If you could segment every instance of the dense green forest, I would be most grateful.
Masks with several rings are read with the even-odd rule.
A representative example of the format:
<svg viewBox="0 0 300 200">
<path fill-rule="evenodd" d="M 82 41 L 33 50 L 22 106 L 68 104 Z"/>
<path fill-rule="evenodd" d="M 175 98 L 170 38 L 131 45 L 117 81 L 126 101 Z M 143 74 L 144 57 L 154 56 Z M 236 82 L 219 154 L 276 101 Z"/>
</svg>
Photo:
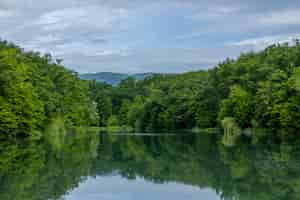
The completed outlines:
<svg viewBox="0 0 300 200">
<path fill-rule="evenodd" d="M 274 130 L 282 137 L 287 138 L 295 136 L 300 128 L 300 46 L 297 40 L 293 46 L 285 44 L 271 46 L 260 52 L 251 52 L 243 54 L 236 60 L 228 59 L 212 69 L 181 74 L 170 74 L 154 75 L 141 80 L 137 80 L 131 77 L 124 80 L 116 87 L 103 83 L 80 80 L 76 73 L 63 67 L 59 59 L 53 60 L 49 54 L 44 55 L 34 52 L 27 52 L 16 46 L 3 40 L 0 44 L 0 131 L 11 138 L 20 135 L 34 135 L 39 133 L 33 130 L 40 130 L 53 119 L 60 119 L 68 126 L 89 125 L 106 127 L 111 126 L 123 126 L 131 127 L 138 131 L 148 131 L 181 130 L 185 129 L 222 127 L 226 130 L 233 128 L 240 130 L 248 128 L 268 128 Z"/>
<path fill-rule="evenodd" d="M 271 46 L 260 52 L 251 52 L 243 54 L 236 60 L 229 59 L 206 71 L 199 71 L 176 75 L 160 75 L 149 77 L 141 81 L 130 78 L 123 80 L 118 87 L 113 87 L 106 84 L 91 82 L 90 87 L 92 98 L 97 104 L 101 126 L 126 125 L 133 127 L 137 130 L 145 131 L 189 129 L 196 127 L 202 128 L 221 127 L 237 127 L 241 129 L 252 127 L 260 127 L 269 128 L 276 131 L 280 130 L 281 136 L 285 137 L 294 136 L 300 128 L 300 46 L 297 40 L 294 46 L 284 44 Z"/>
<path fill-rule="evenodd" d="M 26 52 L 20 48 L 12 44 L 2 40 L 0 43 L 0 127 L 1 137 L 10 138 L 14 138 L 18 136 L 40 136 L 36 130 L 40 130 L 53 119 L 61 118 L 67 125 L 92 125 L 98 121 L 95 106 L 90 99 L 89 95 L 88 84 L 80 80 L 76 74 L 60 65 L 61 60 L 53 60 L 50 55 L 41 55 L 35 52 Z"/>
</svg>

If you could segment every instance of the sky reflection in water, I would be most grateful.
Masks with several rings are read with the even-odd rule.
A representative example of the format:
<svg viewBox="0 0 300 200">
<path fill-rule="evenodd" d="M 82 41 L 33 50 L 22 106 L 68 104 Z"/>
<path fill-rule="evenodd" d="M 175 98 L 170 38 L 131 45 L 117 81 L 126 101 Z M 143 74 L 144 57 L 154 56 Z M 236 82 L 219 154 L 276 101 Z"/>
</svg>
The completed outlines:
<svg viewBox="0 0 300 200">
<path fill-rule="evenodd" d="M 183 184 L 174 182 L 165 183 L 161 184 L 156 184 L 145 180 L 139 177 L 135 180 L 128 180 L 118 175 L 114 175 L 110 176 L 103 176 L 105 177 L 97 176 L 96 178 L 90 177 L 85 181 L 79 185 L 79 187 L 73 190 L 67 195 L 65 196 L 65 200 L 132 200 L 151 200 L 156 199 L 185 200 L 220 200 L 220 197 L 216 193 L 216 192 L 208 188 L 202 189 L 198 187 Z"/>
</svg>

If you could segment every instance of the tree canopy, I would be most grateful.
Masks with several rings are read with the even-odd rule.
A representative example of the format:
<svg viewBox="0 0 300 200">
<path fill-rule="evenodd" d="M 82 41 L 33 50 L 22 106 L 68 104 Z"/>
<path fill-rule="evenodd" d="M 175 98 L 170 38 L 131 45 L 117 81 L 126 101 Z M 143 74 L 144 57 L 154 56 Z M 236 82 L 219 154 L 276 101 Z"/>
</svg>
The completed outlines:
<svg viewBox="0 0 300 200">
<path fill-rule="evenodd" d="M 76 73 L 65 68 L 59 64 L 61 62 L 53 61 L 50 55 L 41 55 L 35 52 L 27 52 L 16 46 L 5 41 L 0 41 L 0 131 L 2 136 L 14 137 L 20 135 L 32 135 L 34 130 L 41 129 L 50 119 L 58 117 L 62 118 L 65 123 L 71 125 L 94 124 L 97 120 L 97 114 L 93 104 L 89 96 L 88 83 L 79 79 Z"/>
<path fill-rule="evenodd" d="M 126 124 L 141 130 L 148 131 L 178 129 L 189 129 L 194 127 L 207 128 L 220 126 L 223 119 L 227 117 L 234 118 L 242 129 L 253 127 L 261 127 L 270 128 L 274 130 L 287 130 L 292 136 L 300 127 L 300 91 L 299 87 L 300 73 L 300 46 L 298 43 L 294 45 L 283 44 L 273 45 L 260 52 L 251 52 L 242 54 L 236 60 L 228 59 L 211 69 L 204 71 L 198 71 L 175 75 L 156 75 L 149 77 L 144 80 L 136 80 L 132 78 L 122 81 L 118 87 L 111 87 L 107 93 L 107 88 L 104 90 L 110 102 L 107 102 L 107 107 L 112 107 L 112 111 L 110 115 L 118 118 L 119 125 Z M 98 88 L 104 87 L 99 83 Z"/>
</svg>

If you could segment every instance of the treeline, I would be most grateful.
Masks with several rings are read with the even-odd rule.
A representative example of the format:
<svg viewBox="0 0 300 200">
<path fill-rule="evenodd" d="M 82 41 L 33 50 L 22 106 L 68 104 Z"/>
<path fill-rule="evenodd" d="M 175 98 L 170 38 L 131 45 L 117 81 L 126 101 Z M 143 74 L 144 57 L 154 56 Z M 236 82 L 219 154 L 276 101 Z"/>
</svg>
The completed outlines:
<svg viewBox="0 0 300 200">
<path fill-rule="evenodd" d="M 44 55 L 34 52 L 26 52 L 22 49 L 12 44 L 5 41 L 0 41 L 0 133 L 1 137 L 32 136 L 37 134 L 36 130 L 41 130 L 52 118 L 60 118 L 68 125 L 87 125 L 95 123 L 98 121 L 95 107 L 89 97 L 88 83 L 79 79 L 76 73 L 69 70 L 60 65 L 61 60 L 53 60 L 49 54 Z"/>
<path fill-rule="evenodd" d="M 243 129 L 251 127 L 259 127 L 270 128 L 274 130 L 284 130 L 283 136 L 293 136 L 300 128 L 300 46 L 298 41 L 292 46 L 285 44 L 271 46 L 260 52 L 256 53 L 252 52 L 243 54 L 236 60 L 227 59 L 212 69 L 175 75 L 154 75 L 141 81 L 130 78 L 124 80 L 116 87 L 102 83 L 80 80 L 76 73 L 65 68 L 60 64 L 62 60 L 55 60 L 48 54 L 44 55 L 34 52 L 27 52 L 20 48 L 5 41 L 0 41 L 0 129 L 1 135 L 12 137 L 20 135 L 36 135 L 35 130 L 42 129 L 52 119 L 60 118 L 66 125 L 123 126 L 133 127 L 137 131 L 156 131 L 219 127 L 226 124 L 232 127 Z"/>
<path fill-rule="evenodd" d="M 141 82 L 131 78 L 125 79 L 117 88 L 102 83 L 90 82 L 90 87 L 92 98 L 97 104 L 97 109 L 100 114 L 100 126 L 128 125 L 138 130 L 147 131 L 189 129 L 194 127 L 205 128 L 217 127 L 224 123 L 229 122 L 234 123 L 242 129 L 253 127 L 263 127 L 278 130 L 288 130 L 283 133 L 293 134 L 300 129 L 300 46 L 297 40 L 294 45 L 284 44 L 273 45 L 260 52 L 251 52 L 243 54 L 236 60 L 229 59 L 208 70 L 175 75 L 159 75 L 147 78 Z"/>
</svg>

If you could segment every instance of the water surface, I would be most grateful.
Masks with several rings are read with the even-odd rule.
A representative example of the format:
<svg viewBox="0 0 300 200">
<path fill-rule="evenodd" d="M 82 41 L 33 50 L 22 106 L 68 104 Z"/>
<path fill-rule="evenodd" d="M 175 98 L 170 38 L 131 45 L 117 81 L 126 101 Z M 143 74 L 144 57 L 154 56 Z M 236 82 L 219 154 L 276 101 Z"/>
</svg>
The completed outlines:
<svg viewBox="0 0 300 200">
<path fill-rule="evenodd" d="M 219 136 L 210 134 L 162 134 L 158 135 L 148 134 L 138 135 L 108 134 L 85 131 L 73 131 L 58 138 L 47 139 L 37 142 L 1 143 L 0 174 L 0 199 L 11 200 L 111 200 L 151 200 L 155 199 L 190 200 L 244 200 L 257 199 L 261 200 L 300 199 L 300 152 L 298 143 L 290 144 L 276 144 L 272 143 L 254 144 L 248 141 L 229 148 L 221 144 Z"/>
</svg>

